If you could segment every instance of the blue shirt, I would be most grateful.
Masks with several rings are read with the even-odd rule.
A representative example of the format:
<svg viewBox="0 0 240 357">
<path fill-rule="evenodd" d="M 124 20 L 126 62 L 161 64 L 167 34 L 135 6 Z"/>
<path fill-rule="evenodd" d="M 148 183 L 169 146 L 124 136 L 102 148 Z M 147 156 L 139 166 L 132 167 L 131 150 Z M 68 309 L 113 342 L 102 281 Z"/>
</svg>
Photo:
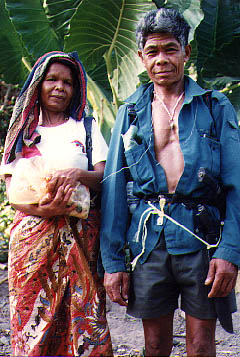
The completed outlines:
<svg viewBox="0 0 240 357">
<path fill-rule="evenodd" d="M 190 253 L 202 249 L 206 246 L 180 227 L 165 218 L 162 225 L 158 225 L 158 215 L 151 213 L 147 219 L 148 203 L 141 199 L 132 215 L 129 214 L 127 202 L 126 185 L 131 175 L 133 182 L 133 190 L 136 195 L 153 195 L 157 193 L 168 193 L 166 177 L 163 169 L 156 159 L 154 151 L 154 139 L 153 135 L 151 105 L 153 94 L 153 82 L 140 87 L 119 109 L 110 144 L 103 182 L 102 201 L 102 224 L 100 241 L 102 259 L 105 270 L 110 273 L 126 270 L 124 254 L 124 246 L 128 243 L 134 258 L 139 255 L 139 262 L 144 263 L 157 242 L 163 229 L 165 237 L 167 250 L 174 255 Z M 184 170 L 176 188 L 176 194 L 198 198 L 209 196 L 210 187 L 198 181 L 198 171 L 200 167 L 205 168 L 217 181 L 222 183 L 226 190 L 226 212 L 221 241 L 213 257 L 224 259 L 240 267 L 240 134 L 235 111 L 226 96 L 217 91 L 212 91 L 212 115 L 202 96 L 207 92 L 189 77 L 185 77 L 185 98 L 179 114 L 178 124 L 180 145 L 184 159 Z M 194 232 L 193 211 L 181 203 L 175 203 L 165 207 L 165 212 L 175 220 Z M 136 132 L 133 143 L 125 151 L 123 137 L 131 125 L 135 125 Z M 128 114 L 127 103 L 134 103 L 137 117 L 132 123 Z M 219 212 L 215 206 L 208 207 L 218 220 Z M 146 238 L 144 238 L 143 222 L 146 217 Z"/>
</svg>

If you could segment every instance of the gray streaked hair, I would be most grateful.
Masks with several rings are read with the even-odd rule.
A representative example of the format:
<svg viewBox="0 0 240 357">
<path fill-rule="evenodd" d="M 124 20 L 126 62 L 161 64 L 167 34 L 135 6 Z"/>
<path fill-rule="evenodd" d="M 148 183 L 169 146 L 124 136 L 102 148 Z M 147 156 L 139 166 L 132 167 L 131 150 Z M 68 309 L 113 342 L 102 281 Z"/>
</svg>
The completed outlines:
<svg viewBox="0 0 240 357">
<path fill-rule="evenodd" d="M 163 8 L 151 11 L 146 13 L 144 17 L 140 20 L 137 26 L 136 33 L 136 40 L 138 48 L 142 51 L 144 47 L 147 40 L 147 35 L 155 33 L 168 33 L 172 35 L 180 44 L 183 50 L 188 43 L 188 38 L 190 29 L 189 25 L 181 14 L 177 11 L 173 9 Z"/>
</svg>

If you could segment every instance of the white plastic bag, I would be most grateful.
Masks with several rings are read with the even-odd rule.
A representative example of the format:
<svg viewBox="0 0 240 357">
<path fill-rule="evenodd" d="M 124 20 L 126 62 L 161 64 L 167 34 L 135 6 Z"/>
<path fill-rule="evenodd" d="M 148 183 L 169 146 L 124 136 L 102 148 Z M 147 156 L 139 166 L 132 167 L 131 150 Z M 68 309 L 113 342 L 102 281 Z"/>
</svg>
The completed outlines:
<svg viewBox="0 0 240 357">
<path fill-rule="evenodd" d="M 62 166 L 58 167 L 50 168 L 50 165 L 46 157 L 41 156 L 36 156 L 29 158 L 23 158 L 19 159 L 13 172 L 9 192 L 9 202 L 13 204 L 37 204 L 41 200 L 48 195 L 47 182 L 49 176 L 54 175 L 54 171 L 57 170 L 64 169 Z M 90 205 L 90 193 L 88 187 L 79 183 L 75 188 L 70 198 L 69 205 L 76 202 L 77 206 L 70 214 L 79 218 L 86 219 L 88 216 Z"/>
</svg>

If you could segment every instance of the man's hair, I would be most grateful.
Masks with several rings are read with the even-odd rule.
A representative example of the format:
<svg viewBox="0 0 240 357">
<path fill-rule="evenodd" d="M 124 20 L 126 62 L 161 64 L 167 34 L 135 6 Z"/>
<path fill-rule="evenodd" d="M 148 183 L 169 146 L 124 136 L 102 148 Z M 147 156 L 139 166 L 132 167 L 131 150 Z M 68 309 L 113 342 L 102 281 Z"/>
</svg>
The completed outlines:
<svg viewBox="0 0 240 357">
<path fill-rule="evenodd" d="M 173 9 L 162 8 L 150 11 L 139 21 L 136 31 L 136 40 L 139 50 L 143 50 L 149 34 L 158 33 L 167 33 L 172 35 L 180 44 L 183 50 L 188 43 L 188 37 L 190 29 L 189 25 L 181 14 L 177 11 Z"/>
</svg>

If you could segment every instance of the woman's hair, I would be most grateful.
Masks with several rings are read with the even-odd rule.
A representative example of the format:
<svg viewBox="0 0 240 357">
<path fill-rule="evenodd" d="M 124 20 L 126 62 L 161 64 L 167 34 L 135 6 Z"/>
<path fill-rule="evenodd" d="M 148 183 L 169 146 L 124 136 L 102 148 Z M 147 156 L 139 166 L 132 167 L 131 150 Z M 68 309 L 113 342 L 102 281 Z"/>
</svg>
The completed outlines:
<svg viewBox="0 0 240 357">
<path fill-rule="evenodd" d="M 10 123 L 9 128 L 5 142 L 5 146 L 3 158 L 3 163 L 8 163 L 14 160 L 17 153 L 22 151 L 23 142 L 27 141 L 29 145 L 34 144 L 38 138 L 36 135 L 36 129 L 39 122 L 39 109 L 40 101 L 39 94 L 42 81 L 46 74 L 51 63 L 59 62 L 71 68 L 73 75 L 73 94 L 71 102 L 66 111 L 66 115 L 70 116 L 77 121 L 81 120 L 86 114 L 87 88 L 87 78 L 85 70 L 80 60 L 76 51 L 69 53 L 65 53 L 61 51 L 54 51 L 46 53 L 37 60 L 28 76 L 16 101 Z"/>
<path fill-rule="evenodd" d="M 149 11 L 139 22 L 136 31 L 136 40 L 139 50 L 143 50 L 149 34 L 158 33 L 166 33 L 170 34 L 179 42 L 183 49 L 188 43 L 188 38 L 190 27 L 182 15 L 177 11 L 173 9 L 161 8 L 160 9 Z"/>
</svg>

